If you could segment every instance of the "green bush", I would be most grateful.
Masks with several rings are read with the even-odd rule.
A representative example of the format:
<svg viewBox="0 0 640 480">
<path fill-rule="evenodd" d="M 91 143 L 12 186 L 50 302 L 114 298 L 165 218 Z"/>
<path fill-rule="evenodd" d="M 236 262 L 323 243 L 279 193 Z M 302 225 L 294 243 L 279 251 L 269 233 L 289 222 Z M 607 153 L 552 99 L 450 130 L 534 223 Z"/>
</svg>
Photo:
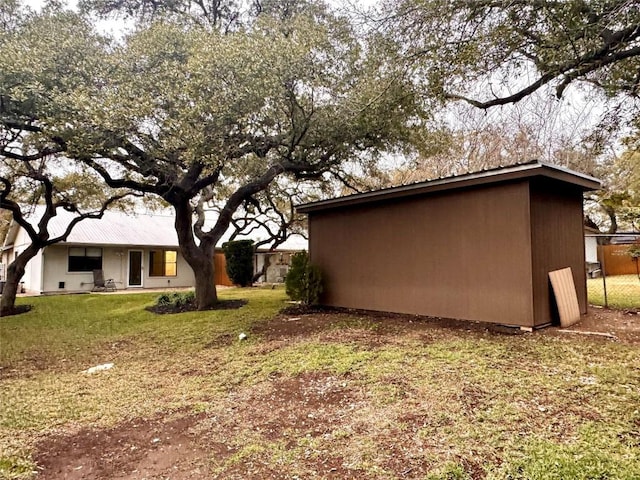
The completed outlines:
<svg viewBox="0 0 640 480">
<path fill-rule="evenodd" d="M 320 297 L 323 290 L 321 270 L 310 263 L 306 250 L 293 255 L 291 261 L 291 265 L 285 280 L 286 292 L 292 300 L 300 301 L 308 305 L 314 305 L 319 303 Z"/>
<path fill-rule="evenodd" d="M 156 303 L 161 306 L 168 306 L 172 304 L 172 295 L 167 293 L 162 293 L 157 299 Z"/>
<path fill-rule="evenodd" d="M 167 307 L 179 308 L 183 306 L 187 305 L 195 300 L 195 292 L 189 291 L 185 292 L 164 293 L 159 296 L 156 301 L 157 305 Z"/>
<path fill-rule="evenodd" d="M 234 284 L 244 287 L 252 285 L 254 264 L 254 249 L 252 240 L 240 240 L 238 241 L 232 241 L 224 243 L 223 246 L 226 262 L 226 270 L 229 277 Z"/>
</svg>

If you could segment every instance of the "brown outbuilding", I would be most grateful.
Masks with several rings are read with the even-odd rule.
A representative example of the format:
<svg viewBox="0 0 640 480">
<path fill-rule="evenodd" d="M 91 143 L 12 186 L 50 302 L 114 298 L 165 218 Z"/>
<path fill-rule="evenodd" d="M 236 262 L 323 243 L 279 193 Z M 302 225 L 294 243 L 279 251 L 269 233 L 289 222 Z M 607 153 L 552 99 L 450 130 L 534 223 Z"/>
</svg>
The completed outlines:
<svg viewBox="0 0 640 480">
<path fill-rule="evenodd" d="M 540 162 L 523 164 L 310 203 L 298 207 L 299 212 L 308 214 L 310 259 L 322 270 L 324 282 L 323 305 L 403 313 L 531 327 L 538 327 L 552 323 L 556 315 L 548 277 L 549 272 L 568 267 L 572 269 L 580 311 L 586 313 L 587 305 L 583 218 L 583 192 L 601 187 L 599 180 L 580 173 Z"/>
</svg>

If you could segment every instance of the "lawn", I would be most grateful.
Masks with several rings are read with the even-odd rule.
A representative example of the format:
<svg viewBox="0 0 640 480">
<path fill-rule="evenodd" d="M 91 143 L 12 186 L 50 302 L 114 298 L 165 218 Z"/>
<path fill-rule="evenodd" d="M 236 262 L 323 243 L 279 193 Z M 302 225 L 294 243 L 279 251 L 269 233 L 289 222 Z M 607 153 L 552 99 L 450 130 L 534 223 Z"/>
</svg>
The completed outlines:
<svg viewBox="0 0 640 480">
<path fill-rule="evenodd" d="M 637 275 L 619 275 L 615 276 L 606 276 L 607 296 L 607 302 L 609 307 L 620 308 L 640 308 L 640 280 Z M 604 296 L 604 285 L 603 278 L 596 278 L 587 280 L 588 296 L 589 302 L 593 305 L 605 305 Z"/>
<path fill-rule="evenodd" d="M 472 479 L 640 479 L 640 353 L 637 345 L 611 342 L 602 338 L 552 335 L 544 332 L 521 335 L 498 334 L 470 324 L 445 325 L 440 322 L 405 317 L 325 312 L 277 315 L 285 301 L 282 289 L 225 289 L 222 298 L 249 300 L 241 309 L 158 316 L 143 309 L 154 302 L 153 294 L 61 296 L 25 299 L 35 307 L 28 314 L 0 319 L 0 478 L 40 478 L 220 478 L 265 479 L 269 478 Z M 92 366 L 109 362 L 115 367 L 92 375 L 81 372 Z M 243 342 L 237 336 L 243 332 L 249 335 Z"/>
</svg>

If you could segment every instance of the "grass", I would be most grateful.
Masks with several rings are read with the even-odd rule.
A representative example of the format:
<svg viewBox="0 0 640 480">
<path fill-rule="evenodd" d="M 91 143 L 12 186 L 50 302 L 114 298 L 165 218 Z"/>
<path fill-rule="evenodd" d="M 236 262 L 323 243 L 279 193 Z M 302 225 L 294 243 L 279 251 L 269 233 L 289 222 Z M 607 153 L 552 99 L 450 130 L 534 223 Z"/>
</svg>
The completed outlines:
<svg viewBox="0 0 640 480">
<path fill-rule="evenodd" d="M 204 413 L 207 419 L 193 427 L 208 445 L 224 442 L 230 453 L 225 456 L 211 454 L 204 462 L 220 478 L 243 476 L 248 465 L 261 465 L 257 478 L 317 477 L 318 465 L 334 464 L 352 478 L 493 479 L 638 479 L 640 470 L 640 353 L 637 346 L 592 340 L 539 335 L 511 336 L 408 325 L 384 330 L 379 319 L 341 314 L 329 328 L 291 337 L 270 338 L 252 332 L 269 321 L 284 304 L 283 290 L 232 289 L 223 291 L 222 298 L 245 298 L 249 303 L 240 309 L 158 316 L 144 310 L 158 294 L 59 296 L 27 299 L 35 307 L 28 314 L 1 319 L 0 382 L 0 478 L 30 478 L 35 468 L 33 454 L 42 438 L 83 428 L 106 429 L 130 419 Z M 82 369 L 112 361 L 115 367 L 98 375 L 82 375 Z M 267 434 L 275 422 L 280 422 L 278 435 Z M 238 341 L 239 332 L 249 332 L 247 341 Z"/>
<path fill-rule="evenodd" d="M 640 280 L 637 275 L 619 275 L 615 276 L 606 276 L 607 294 L 607 302 L 609 307 L 618 308 L 640 308 Z M 602 278 L 587 279 L 588 299 L 590 304 L 605 306 L 604 289 L 604 283 Z"/>
</svg>

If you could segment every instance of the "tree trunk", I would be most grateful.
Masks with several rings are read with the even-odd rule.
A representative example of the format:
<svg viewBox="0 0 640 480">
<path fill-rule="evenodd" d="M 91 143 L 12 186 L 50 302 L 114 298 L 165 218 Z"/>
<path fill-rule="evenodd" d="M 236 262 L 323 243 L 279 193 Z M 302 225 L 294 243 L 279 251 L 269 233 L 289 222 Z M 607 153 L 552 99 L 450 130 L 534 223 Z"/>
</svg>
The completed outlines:
<svg viewBox="0 0 640 480">
<path fill-rule="evenodd" d="M 206 309 L 214 305 L 218 302 L 217 292 L 215 283 L 213 258 L 212 256 L 200 263 L 197 268 L 194 268 L 196 301 L 198 309 L 201 310 Z"/>
<path fill-rule="evenodd" d="M 201 241 L 200 245 L 196 245 L 194 238 L 192 226 L 192 210 L 187 199 L 183 201 L 177 201 L 173 204 L 176 215 L 175 225 L 181 252 L 183 256 L 192 269 L 195 280 L 195 288 L 196 302 L 198 310 L 205 310 L 217 304 L 218 300 L 215 282 L 213 257 L 214 253 L 214 246 L 206 241 Z"/>
<path fill-rule="evenodd" d="M 0 301 L 0 316 L 8 314 L 15 308 L 15 304 L 20 282 L 24 275 L 26 265 L 38 252 L 40 248 L 32 244 L 25 250 L 8 266 L 6 280 Z"/>
<path fill-rule="evenodd" d="M 267 280 L 267 277 L 268 269 L 271 263 L 271 256 L 268 252 L 267 254 L 266 252 L 263 264 L 262 269 L 254 275 L 252 280 L 254 284 L 255 283 L 263 276 L 265 277 L 264 282 L 268 281 Z M 256 255 L 255 251 L 253 255 Z"/>
<path fill-rule="evenodd" d="M 608 229 L 607 233 L 612 234 L 617 233 L 618 227 L 617 219 L 617 215 L 615 209 L 608 205 L 603 205 L 603 208 L 610 220 L 610 225 Z"/>
</svg>

